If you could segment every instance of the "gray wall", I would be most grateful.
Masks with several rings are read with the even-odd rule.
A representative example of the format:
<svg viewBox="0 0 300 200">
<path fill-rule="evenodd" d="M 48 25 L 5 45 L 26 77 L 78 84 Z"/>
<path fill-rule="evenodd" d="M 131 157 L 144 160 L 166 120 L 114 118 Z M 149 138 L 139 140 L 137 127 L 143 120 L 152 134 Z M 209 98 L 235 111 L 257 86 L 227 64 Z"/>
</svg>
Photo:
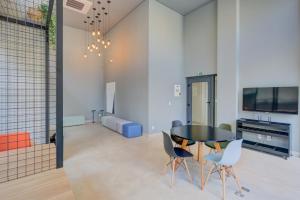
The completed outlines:
<svg viewBox="0 0 300 200">
<path fill-rule="evenodd" d="M 19 132 L 30 132 L 32 142 L 35 144 L 45 143 L 46 139 L 45 126 L 46 99 L 45 94 L 46 89 L 45 86 L 46 81 L 45 72 L 45 31 L 4 21 L 0 21 L 0 65 L 1 63 L 0 74 L 1 79 L 0 84 L 0 135 L 5 134 Z M 50 102 L 50 118 L 55 118 L 55 105 Z M 55 88 L 50 86 L 52 90 L 50 90 L 51 100 L 55 95 Z M 50 83 L 55 83 L 55 79 L 50 79 Z M 53 63 L 51 63 L 50 68 L 53 72 Z M 55 77 L 55 73 L 51 73 L 50 77 Z M 53 125 L 53 120 L 50 120 L 50 125 Z"/>
<path fill-rule="evenodd" d="M 240 26 L 240 69 L 239 113 L 239 117 L 244 117 L 257 118 L 257 115 L 261 115 L 265 120 L 270 115 L 273 121 L 292 123 L 292 139 L 293 151 L 300 152 L 300 134 L 299 125 L 300 119 L 299 115 L 273 114 L 266 114 L 246 112 L 242 112 L 242 88 L 247 87 L 291 86 L 299 86 L 300 80 L 300 0 L 289 0 L 285 1 L 277 0 L 242 0 L 240 5 L 241 7 L 240 13 L 241 17 Z"/>
<path fill-rule="evenodd" d="M 200 8 L 184 17 L 184 65 L 185 75 L 194 75 L 199 72 L 208 73 L 213 73 L 217 71 L 218 75 L 217 90 L 218 90 L 217 107 L 217 123 L 230 123 L 235 127 L 235 120 L 240 117 L 255 118 L 260 114 L 265 120 L 270 115 L 273 121 L 287 122 L 292 124 L 292 149 L 296 152 L 300 153 L 300 119 L 299 115 L 265 114 L 242 111 L 242 88 L 247 87 L 280 86 L 299 86 L 300 80 L 300 0 L 219 0 L 216 7 L 216 3 L 214 2 Z M 210 51 L 208 55 L 204 52 L 205 48 Z M 207 68 L 203 66 L 197 66 L 198 63 L 202 65 L 206 63 Z M 214 38 L 216 32 L 218 38 Z M 217 52 L 213 49 L 217 46 Z M 218 59 L 216 63 L 214 57 Z"/>
<path fill-rule="evenodd" d="M 142 123 L 146 132 L 148 129 L 148 2 L 146 0 L 141 4 L 125 18 L 114 27 L 106 36 L 112 41 L 112 45 L 106 50 L 105 57 L 105 82 L 115 81 L 116 85 L 115 114 L 120 117 Z"/>
<path fill-rule="evenodd" d="M 149 0 L 149 5 L 149 73 L 149 132 L 159 132 L 162 130 L 169 130 L 171 126 L 171 121 L 177 119 L 185 121 L 185 92 L 179 98 L 174 96 L 174 84 L 180 84 L 183 91 L 184 92 L 185 87 L 185 83 L 182 66 L 183 62 L 183 17 L 176 12 L 153 0 Z"/>
<path fill-rule="evenodd" d="M 104 108 L 104 87 L 103 64 L 102 57 L 99 57 L 95 54 L 88 54 L 88 58 L 83 58 L 85 43 L 86 32 L 82 30 L 77 29 L 66 26 L 64 26 L 64 86 L 64 116 L 81 115 L 85 116 L 87 120 L 91 120 L 92 117 L 91 110 L 95 109 L 99 110 Z"/>
<path fill-rule="evenodd" d="M 238 106 L 238 86 L 239 76 L 238 72 L 239 68 L 239 8 L 238 4 L 239 0 L 222 0 L 218 2 L 218 26 L 217 24 L 218 32 L 218 36 L 217 40 L 218 44 L 217 57 L 217 101 L 217 124 L 224 123 L 228 123 L 232 125 L 235 130 L 235 121 L 237 120 Z"/>
<path fill-rule="evenodd" d="M 217 71 L 217 1 L 215 0 L 201 7 L 189 14 L 184 17 L 184 68 L 184 76 L 194 76 L 200 73 L 207 74 L 215 74 Z"/>
<path fill-rule="evenodd" d="M 224 0 L 216 2 L 212 2 L 185 16 L 183 23 L 181 16 L 152 0 L 144 2 L 134 11 L 114 28 L 109 34 L 113 42 L 112 48 L 107 51 L 106 62 L 106 73 L 107 81 L 117 81 L 117 97 L 116 112 L 120 117 L 141 122 L 149 132 L 158 132 L 162 129 L 168 129 L 171 121 L 176 118 L 185 120 L 185 86 L 183 86 L 183 98 L 174 98 L 173 93 L 174 84 L 184 84 L 183 78 L 201 72 L 205 74 L 218 73 L 218 82 L 217 117 L 218 123 L 228 122 L 234 125 L 237 118 L 242 117 L 257 117 L 255 113 L 241 111 L 241 91 L 242 87 L 300 85 L 300 62 L 299 57 L 300 53 L 299 0 L 290 0 L 286 1 L 276 0 Z M 281 121 L 291 123 L 293 127 L 293 150 L 300 152 L 299 141 L 299 115 L 275 115 L 271 117 L 275 121 Z M 180 48 L 184 49 L 184 65 L 182 58 Z M 112 59 L 112 64 L 108 61 Z M 154 130 L 150 129 L 154 126 Z"/>
</svg>

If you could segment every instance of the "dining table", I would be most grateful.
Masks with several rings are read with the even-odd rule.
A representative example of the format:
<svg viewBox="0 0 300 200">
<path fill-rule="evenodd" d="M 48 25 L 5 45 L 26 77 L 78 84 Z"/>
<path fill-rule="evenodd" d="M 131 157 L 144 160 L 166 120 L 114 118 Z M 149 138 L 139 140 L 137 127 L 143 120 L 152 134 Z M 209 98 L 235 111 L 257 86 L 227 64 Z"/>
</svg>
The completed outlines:
<svg viewBox="0 0 300 200">
<path fill-rule="evenodd" d="M 217 127 L 201 125 L 182 125 L 184 126 L 180 126 L 171 128 L 170 133 L 179 137 L 183 139 L 183 141 L 180 148 L 187 149 L 187 146 L 189 139 L 198 143 L 198 154 L 197 159 L 200 165 L 201 190 L 205 189 L 204 188 L 204 163 L 205 165 L 204 156 L 204 146 L 205 142 L 214 142 L 215 150 L 218 152 L 222 152 L 219 142 L 232 141 L 236 139 L 236 134 L 227 130 L 222 129 Z"/>
</svg>

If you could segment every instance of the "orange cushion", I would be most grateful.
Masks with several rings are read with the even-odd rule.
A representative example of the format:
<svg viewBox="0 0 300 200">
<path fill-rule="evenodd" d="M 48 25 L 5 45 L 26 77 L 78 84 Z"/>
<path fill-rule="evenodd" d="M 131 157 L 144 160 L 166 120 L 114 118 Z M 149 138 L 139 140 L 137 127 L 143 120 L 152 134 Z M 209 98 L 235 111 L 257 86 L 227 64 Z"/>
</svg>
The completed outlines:
<svg viewBox="0 0 300 200">
<path fill-rule="evenodd" d="M 18 132 L 16 133 L 0 134 L 0 152 L 3 151 L 27 147 L 31 147 L 30 133 L 28 132 Z"/>
</svg>

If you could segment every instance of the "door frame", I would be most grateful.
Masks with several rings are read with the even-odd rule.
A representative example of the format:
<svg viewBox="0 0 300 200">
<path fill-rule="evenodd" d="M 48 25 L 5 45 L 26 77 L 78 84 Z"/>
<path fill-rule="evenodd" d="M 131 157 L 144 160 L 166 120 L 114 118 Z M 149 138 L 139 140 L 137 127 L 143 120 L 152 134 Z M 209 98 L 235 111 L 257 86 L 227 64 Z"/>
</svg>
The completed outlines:
<svg viewBox="0 0 300 200">
<path fill-rule="evenodd" d="M 187 124 L 192 124 L 192 84 L 198 82 L 207 82 L 208 84 L 208 110 L 208 125 L 211 126 L 215 126 L 215 104 L 216 88 L 215 90 L 216 82 L 216 78 L 217 74 L 213 74 L 209 75 L 204 75 L 200 76 L 186 77 L 187 89 L 187 114 Z"/>
</svg>

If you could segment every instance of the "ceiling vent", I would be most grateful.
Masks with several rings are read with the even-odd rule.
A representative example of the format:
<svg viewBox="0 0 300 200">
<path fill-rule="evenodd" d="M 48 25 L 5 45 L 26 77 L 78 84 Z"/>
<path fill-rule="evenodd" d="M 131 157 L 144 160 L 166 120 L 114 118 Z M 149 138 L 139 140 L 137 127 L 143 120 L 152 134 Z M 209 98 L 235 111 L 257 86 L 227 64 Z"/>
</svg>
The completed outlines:
<svg viewBox="0 0 300 200">
<path fill-rule="evenodd" d="M 90 9 L 92 5 L 92 2 L 88 0 L 64 0 L 64 7 L 69 9 L 83 14 L 87 14 L 87 13 Z"/>
</svg>

